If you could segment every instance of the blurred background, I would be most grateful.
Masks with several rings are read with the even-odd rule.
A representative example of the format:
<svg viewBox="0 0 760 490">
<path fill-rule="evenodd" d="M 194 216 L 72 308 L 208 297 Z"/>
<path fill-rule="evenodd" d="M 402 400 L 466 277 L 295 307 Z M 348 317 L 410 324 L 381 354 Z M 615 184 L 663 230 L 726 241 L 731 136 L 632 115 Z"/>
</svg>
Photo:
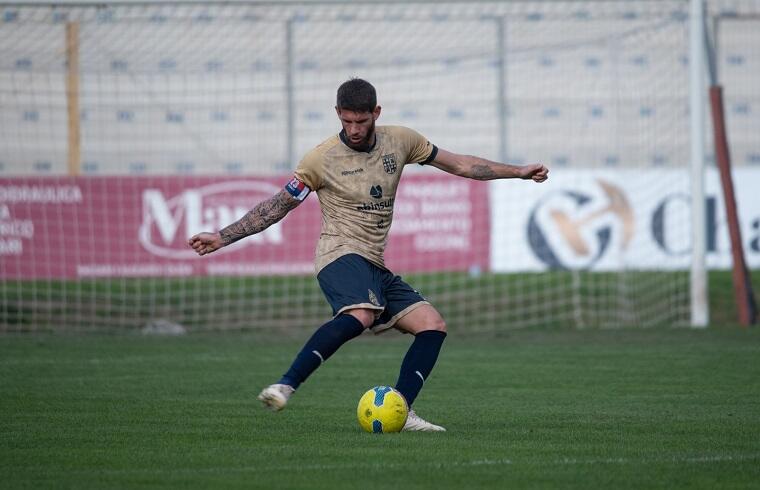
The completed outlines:
<svg viewBox="0 0 760 490">
<path fill-rule="evenodd" d="M 320 324 L 331 314 L 313 276 L 313 254 L 321 220 L 316 196 L 271 229 L 210 257 L 196 258 L 185 244 L 190 235 L 222 228 L 285 185 L 304 153 L 340 129 L 334 109 L 337 85 L 354 75 L 374 83 L 383 112 L 378 124 L 411 126 L 440 148 L 516 164 L 543 162 L 552 170 L 548 183 L 467 181 L 416 165 L 405 169 L 386 255 L 387 263 L 441 309 L 452 330 L 499 332 L 517 328 L 563 326 L 600 328 L 705 325 L 732 324 L 738 321 L 731 275 L 732 258 L 721 183 L 717 170 L 709 105 L 702 106 L 704 145 L 704 252 L 694 259 L 692 216 L 694 192 L 689 1 L 620 1 L 410 2 L 101 2 L 0 4 L 0 331 L 140 329 L 161 322 L 194 330 L 268 329 L 291 333 Z M 707 0 L 704 13 L 717 79 L 724 89 L 725 116 L 745 258 L 757 290 L 760 259 L 760 3 L 748 0 Z M 700 262 L 706 266 L 707 293 L 694 295 L 693 278 Z M 707 101 L 708 69 L 704 71 L 704 105 Z"/>
</svg>

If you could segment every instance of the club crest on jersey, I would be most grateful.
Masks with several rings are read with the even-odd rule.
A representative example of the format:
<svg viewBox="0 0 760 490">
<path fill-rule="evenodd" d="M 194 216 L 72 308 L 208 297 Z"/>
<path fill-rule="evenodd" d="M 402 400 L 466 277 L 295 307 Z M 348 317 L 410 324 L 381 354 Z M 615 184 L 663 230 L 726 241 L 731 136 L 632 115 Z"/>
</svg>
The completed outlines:
<svg viewBox="0 0 760 490">
<path fill-rule="evenodd" d="M 392 174 L 396 172 L 397 168 L 396 157 L 394 152 L 390 154 L 384 155 L 382 157 L 383 166 L 386 173 Z"/>
</svg>

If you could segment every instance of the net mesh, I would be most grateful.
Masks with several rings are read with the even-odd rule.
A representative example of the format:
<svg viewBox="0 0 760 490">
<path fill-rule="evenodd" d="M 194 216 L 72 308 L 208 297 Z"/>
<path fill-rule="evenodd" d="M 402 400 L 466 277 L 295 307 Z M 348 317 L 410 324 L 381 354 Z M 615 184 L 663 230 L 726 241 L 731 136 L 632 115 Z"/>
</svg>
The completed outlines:
<svg viewBox="0 0 760 490">
<path fill-rule="evenodd" d="M 545 162 L 551 169 L 550 183 L 539 186 L 524 182 L 461 183 L 429 168 L 406 168 L 391 234 L 388 263 L 442 311 L 452 329 L 495 331 L 548 325 L 599 326 L 688 325 L 689 206 L 688 1 L 555 1 L 549 2 L 388 3 L 348 4 L 167 3 L 99 6 L 20 5 L 0 8 L 0 206 L 2 225 L 0 247 L 0 330 L 136 328 L 161 318 L 197 329 L 274 328 L 287 330 L 319 324 L 331 314 L 310 269 L 320 218 L 315 196 L 280 224 L 215 259 L 194 258 L 183 244 L 192 233 L 221 228 L 282 187 L 305 152 L 340 129 L 333 110 L 336 86 L 355 75 L 375 84 L 383 110 L 380 123 L 410 126 L 443 149 L 513 163 Z M 710 17 L 724 16 L 738 25 L 719 30 L 720 70 L 727 84 L 728 127 L 738 146 L 736 165 L 749 167 L 760 162 L 757 140 L 757 53 L 745 48 L 758 38 L 755 23 L 738 19 L 760 13 L 753 2 L 709 2 Z M 80 151 L 71 176 L 72 144 Z"/>
</svg>

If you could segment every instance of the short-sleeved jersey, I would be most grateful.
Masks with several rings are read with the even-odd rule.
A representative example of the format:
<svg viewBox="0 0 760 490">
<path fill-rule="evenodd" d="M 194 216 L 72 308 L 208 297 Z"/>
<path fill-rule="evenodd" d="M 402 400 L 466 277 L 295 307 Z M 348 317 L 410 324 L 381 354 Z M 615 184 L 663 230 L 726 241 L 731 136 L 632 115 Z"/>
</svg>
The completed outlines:
<svg viewBox="0 0 760 490">
<path fill-rule="evenodd" d="M 317 193 L 322 213 L 322 227 L 317 247 L 315 265 L 317 272 L 332 261 L 346 254 L 355 253 L 384 268 L 384 250 L 392 220 L 396 193 L 402 170 L 407 163 L 428 163 L 434 159 L 438 149 L 415 131 L 408 128 L 396 126 L 379 126 L 375 128 L 376 144 L 367 152 L 353 150 L 343 143 L 339 134 L 331 137 L 306 154 L 295 171 L 295 178 Z"/>
</svg>

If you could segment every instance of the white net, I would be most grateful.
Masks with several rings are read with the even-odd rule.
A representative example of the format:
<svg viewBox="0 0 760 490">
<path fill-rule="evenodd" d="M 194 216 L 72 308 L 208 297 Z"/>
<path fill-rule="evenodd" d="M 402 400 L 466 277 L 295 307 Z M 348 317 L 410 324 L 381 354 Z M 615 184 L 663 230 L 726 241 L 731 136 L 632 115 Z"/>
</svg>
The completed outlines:
<svg viewBox="0 0 760 490">
<path fill-rule="evenodd" d="M 379 123 L 411 126 L 441 148 L 514 163 L 545 162 L 551 169 L 550 183 L 539 186 L 524 182 L 477 183 L 446 177 L 431 168 L 408 168 L 402 183 L 387 256 L 390 266 L 426 295 L 444 314 L 452 329 L 495 331 L 544 325 L 603 326 L 688 324 L 689 242 L 688 2 L 573 1 L 569 2 L 516 2 L 323 4 L 191 3 L 59 7 L 35 5 L 0 8 L 0 274 L 0 326 L 1 330 L 135 328 L 160 318 L 199 329 L 262 328 L 286 329 L 318 325 L 331 314 L 313 278 L 311 264 L 320 219 L 315 196 L 277 226 L 210 259 L 193 257 L 185 242 L 195 232 L 220 228 L 283 186 L 303 153 L 340 129 L 333 108 L 336 87 L 353 75 L 374 83 L 384 112 Z M 748 118 L 740 163 L 757 164 L 757 116 L 745 104 L 757 104 L 755 91 L 744 105 Z M 739 75 L 757 82 L 756 53 L 747 52 L 744 66 L 756 66 Z"/>
</svg>

